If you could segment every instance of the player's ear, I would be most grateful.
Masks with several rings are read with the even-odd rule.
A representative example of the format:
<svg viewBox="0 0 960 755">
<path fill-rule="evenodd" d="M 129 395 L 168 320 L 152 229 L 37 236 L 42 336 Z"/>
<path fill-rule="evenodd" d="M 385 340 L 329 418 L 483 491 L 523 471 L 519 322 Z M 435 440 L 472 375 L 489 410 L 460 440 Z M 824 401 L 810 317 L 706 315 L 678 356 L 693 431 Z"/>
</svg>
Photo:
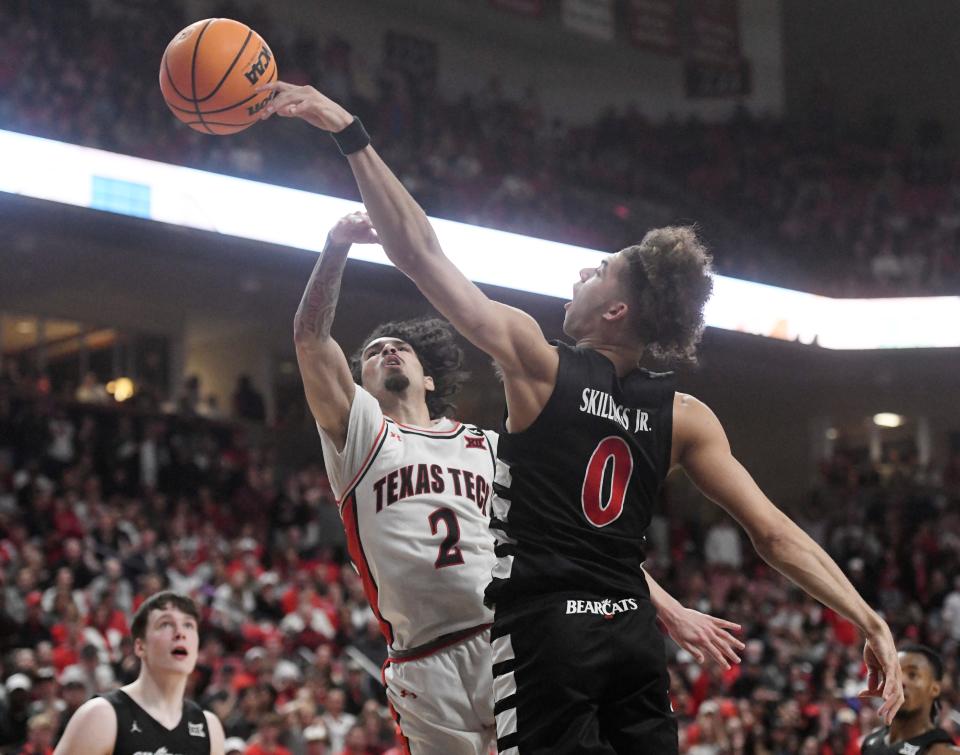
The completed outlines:
<svg viewBox="0 0 960 755">
<path fill-rule="evenodd" d="M 934 698 L 939 697 L 941 690 L 941 682 L 934 680 L 931 685 L 931 693 Z"/>
<path fill-rule="evenodd" d="M 424 387 L 426 391 L 431 392 L 435 390 L 435 386 L 434 379 L 430 376 L 424 375 Z"/>
<path fill-rule="evenodd" d="M 628 306 L 624 301 L 615 300 L 608 305 L 603 314 L 603 318 L 609 322 L 613 322 L 623 320 L 627 317 L 628 310 Z"/>
<path fill-rule="evenodd" d="M 134 652 L 137 657 L 142 660 L 144 653 L 144 641 L 140 638 L 134 638 Z"/>
</svg>

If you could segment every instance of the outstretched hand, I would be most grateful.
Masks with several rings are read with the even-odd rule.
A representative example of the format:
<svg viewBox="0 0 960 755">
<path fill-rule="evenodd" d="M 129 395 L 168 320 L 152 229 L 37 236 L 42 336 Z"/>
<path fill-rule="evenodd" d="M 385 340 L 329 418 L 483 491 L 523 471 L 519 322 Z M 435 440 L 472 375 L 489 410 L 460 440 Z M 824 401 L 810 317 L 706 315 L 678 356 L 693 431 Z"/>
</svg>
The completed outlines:
<svg viewBox="0 0 960 755">
<path fill-rule="evenodd" d="M 354 118 L 348 111 L 310 85 L 299 86 L 280 81 L 263 84 L 255 89 L 259 92 L 272 92 L 273 96 L 268 105 L 262 110 L 260 118 L 264 120 L 275 114 L 284 117 L 298 117 L 318 128 L 333 132 L 338 132 L 349 126 Z"/>
<path fill-rule="evenodd" d="M 669 636 L 681 647 L 692 655 L 702 665 L 708 658 L 728 670 L 732 664 L 740 663 L 740 659 L 737 653 L 745 648 L 744 644 L 731 633 L 740 631 L 740 625 L 684 607 L 679 613 L 668 622 L 663 622 Z"/>
<path fill-rule="evenodd" d="M 867 688 L 859 693 L 860 698 L 880 697 L 883 701 L 877 712 L 888 727 L 904 701 L 901 667 L 893 639 L 888 629 L 885 625 L 882 631 L 868 637 L 865 643 L 863 657 L 868 670 Z"/>
<path fill-rule="evenodd" d="M 330 241 L 336 244 L 349 244 L 358 243 L 362 244 L 381 243 L 378 234 L 366 212 L 362 211 L 355 211 L 341 218 L 329 232 Z"/>
</svg>

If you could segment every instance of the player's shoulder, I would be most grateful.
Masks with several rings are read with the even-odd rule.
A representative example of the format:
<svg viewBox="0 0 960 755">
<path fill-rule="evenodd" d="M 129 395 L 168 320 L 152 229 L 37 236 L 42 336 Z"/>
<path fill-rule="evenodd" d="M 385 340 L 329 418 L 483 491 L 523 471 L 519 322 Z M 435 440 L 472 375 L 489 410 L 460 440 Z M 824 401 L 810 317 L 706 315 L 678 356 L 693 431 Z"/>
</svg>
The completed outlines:
<svg viewBox="0 0 960 755">
<path fill-rule="evenodd" d="M 71 720 L 71 722 L 75 716 L 79 722 L 93 724 L 102 724 L 112 721 L 113 725 L 116 726 L 116 712 L 114 703 L 109 695 L 93 697 L 79 707 Z"/>
<path fill-rule="evenodd" d="M 719 422 L 714 412 L 706 403 L 692 395 L 678 391 L 673 394 L 673 414 L 675 427 L 683 427 L 684 423 L 695 426 L 707 425 Z"/>
<path fill-rule="evenodd" d="M 716 415 L 706 403 L 689 394 L 677 392 L 673 396 L 672 434 L 673 456 L 675 461 L 680 461 L 688 450 L 695 448 L 716 447 L 729 447 L 725 430 Z"/>
<path fill-rule="evenodd" d="M 928 755 L 955 755 L 960 753 L 960 747 L 944 742 L 932 744 L 927 751 Z"/>
<path fill-rule="evenodd" d="M 887 749 L 885 737 L 887 732 L 887 728 L 881 727 L 870 732 L 865 735 L 861 743 L 860 750 L 865 755 L 870 755 L 870 753 L 883 752 Z"/>
<path fill-rule="evenodd" d="M 382 410 L 378 400 L 366 389 L 362 385 L 356 384 L 355 391 L 351 406 L 351 410 L 364 411 L 376 414 L 382 415 Z"/>
<path fill-rule="evenodd" d="M 464 431 L 474 435 L 483 435 L 489 437 L 498 437 L 498 432 L 491 430 L 469 423 L 463 423 Z"/>
<path fill-rule="evenodd" d="M 56 755 L 72 755 L 79 752 L 85 755 L 103 755 L 113 752 L 117 735 L 117 715 L 112 703 L 106 697 L 95 697 L 81 705 L 71 718 L 55 751 Z"/>
<path fill-rule="evenodd" d="M 211 748 L 209 752 L 214 753 L 222 752 L 225 740 L 225 734 L 223 726 L 220 720 L 212 711 L 206 710 L 202 710 L 210 735 Z"/>
<path fill-rule="evenodd" d="M 495 451 L 499 440 L 499 433 L 470 423 L 463 423 L 464 434 L 468 437 L 478 438 L 487 440 Z"/>
</svg>

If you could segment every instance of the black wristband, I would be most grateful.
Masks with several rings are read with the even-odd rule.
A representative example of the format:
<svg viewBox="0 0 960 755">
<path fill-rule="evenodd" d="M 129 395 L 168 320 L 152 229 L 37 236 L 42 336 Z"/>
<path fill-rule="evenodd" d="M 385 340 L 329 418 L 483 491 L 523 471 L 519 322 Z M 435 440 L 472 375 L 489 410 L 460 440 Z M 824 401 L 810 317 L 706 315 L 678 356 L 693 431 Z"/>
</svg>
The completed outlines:
<svg viewBox="0 0 960 755">
<path fill-rule="evenodd" d="M 370 144 L 371 140 L 369 135 L 359 118 L 355 116 L 350 125 L 338 132 L 330 132 L 342 155 L 347 156 L 361 150 Z"/>
</svg>

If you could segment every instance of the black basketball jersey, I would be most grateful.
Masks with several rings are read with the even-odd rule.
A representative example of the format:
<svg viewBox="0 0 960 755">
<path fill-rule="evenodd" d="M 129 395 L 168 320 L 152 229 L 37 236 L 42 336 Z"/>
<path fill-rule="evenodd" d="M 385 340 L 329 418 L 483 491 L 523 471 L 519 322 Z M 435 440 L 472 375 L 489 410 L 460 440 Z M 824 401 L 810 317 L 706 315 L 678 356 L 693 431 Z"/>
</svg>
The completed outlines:
<svg viewBox="0 0 960 755">
<path fill-rule="evenodd" d="M 940 728 L 934 728 L 924 734 L 896 743 L 886 744 L 885 740 L 889 728 L 885 727 L 870 733 L 864 740 L 861 746 L 861 755 L 925 755 L 929 747 L 938 743 L 953 744 L 953 740 L 947 732 Z"/>
<path fill-rule="evenodd" d="M 177 727 L 171 730 L 164 727 L 135 702 L 129 695 L 118 689 L 102 696 L 114 707 L 117 718 L 117 735 L 113 754 L 121 755 L 210 755 L 210 739 L 208 725 L 202 709 L 192 701 L 184 700 L 182 717 Z"/>
<path fill-rule="evenodd" d="M 528 429 L 518 433 L 501 432 L 491 525 L 495 535 L 498 560 L 485 596 L 489 605 L 523 595 L 578 591 L 611 598 L 649 594 L 641 566 L 644 559 L 644 533 L 651 520 L 653 506 L 670 464 L 674 389 L 671 373 L 660 374 L 638 369 L 619 379 L 611 361 L 596 351 L 558 343 L 559 367 L 555 389 L 538 418 Z"/>
</svg>

